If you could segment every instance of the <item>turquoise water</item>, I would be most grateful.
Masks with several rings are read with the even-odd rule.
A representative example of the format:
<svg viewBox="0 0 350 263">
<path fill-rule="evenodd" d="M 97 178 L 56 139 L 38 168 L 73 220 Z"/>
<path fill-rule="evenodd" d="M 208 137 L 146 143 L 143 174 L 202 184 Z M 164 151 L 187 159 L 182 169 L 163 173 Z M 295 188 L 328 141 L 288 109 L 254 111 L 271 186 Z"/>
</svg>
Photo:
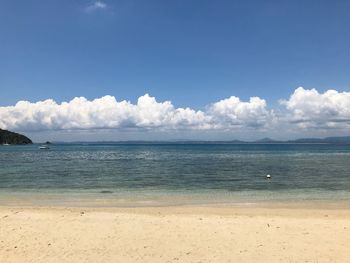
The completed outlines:
<svg viewBox="0 0 350 263">
<path fill-rule="evenodd" d="M 100 144 L 88 145 L 59 144 L 51 146 L 51 150 L 39 150 L 38 145 L 22 146 L 0 146 L 0 195 L 26 199 L 29 196 L 36 196 L 40 199 L 51 196 L 57 199 L 93 197 L 95 199 L 153 201 L 158 200 L 180 200 L 184 203 L 189 200 L 231 201 L 300 200 L 350 200 L 350 145 L 281 145 L 256 145 L 252 144 L 242 145 L 164 144 L 143 145 L 128 144 Z M 267 174 L 271 174 L 271 180 L 266 179 Z"/>
</svg>

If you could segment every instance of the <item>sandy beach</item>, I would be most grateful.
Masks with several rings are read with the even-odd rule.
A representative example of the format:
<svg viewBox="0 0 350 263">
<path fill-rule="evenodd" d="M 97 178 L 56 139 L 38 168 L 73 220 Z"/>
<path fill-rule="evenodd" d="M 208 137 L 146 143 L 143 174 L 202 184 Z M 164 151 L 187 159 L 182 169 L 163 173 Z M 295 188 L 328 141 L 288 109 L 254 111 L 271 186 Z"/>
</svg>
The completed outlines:
<svg viewBox="0 0 350 263">
<path fill-rule="evenodd" d="M 0 210 L 0 262 L 172 262 L 317 262 L 348 262 L 350 257 L 350 210 L 346 208 L 322 207 L 312 208 L 308 207 L 298 208 L 298 206 L 282 207 L 217 207 L 195 206 L 128 208 L 78 208 L 56 207 L 28 207 L 2 206 Z"/>
</svg>

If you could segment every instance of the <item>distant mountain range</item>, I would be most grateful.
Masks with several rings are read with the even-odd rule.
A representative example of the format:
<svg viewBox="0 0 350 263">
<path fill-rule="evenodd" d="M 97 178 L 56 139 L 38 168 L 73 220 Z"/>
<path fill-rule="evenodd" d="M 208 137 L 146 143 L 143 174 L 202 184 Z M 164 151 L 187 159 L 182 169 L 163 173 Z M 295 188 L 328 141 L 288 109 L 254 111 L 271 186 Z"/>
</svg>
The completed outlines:
<svg viewBox="0 0 350 263">
<path fill-rule="evenodd" d="M 5 144 L 32 144 L 32 141 L 27 137 L 21 134 L 5 130 L 0 129 L 0 145 Z"/>
<path fill-rule="evenodd" d="M 142 140 L 134 141 L 136 140 L 124 141 L 100 141 L 88 142 L 84 141 L 68 142 L 56 142 L 56 143 L 79 144 L 350 144 L 350 136 L 345 136 L 341 137 L 337 137 L 315 138 L 304 138 L 292 140 L 276 140 L 269 138 L 265 138 L 254 141 L 233 140 L 225 141 L 216 140 L 218 141 L 192 140 L 182 140 L 160 141 L 148 141 Z M 0 129 L 0 145 L 5 144 L 32 144 L 31 139 L 21 134 L 5 130 Z"/>
<path fill-rule="evenodd" d="M 341 137 L 336 137 L 316 138 L 303 138 L 299 139 L 282 141 L 274 140 L 269 138 L 265 138 L 260 140 L 255 141 L 254 143 L 300 143 L 309 143 L 307 144 L 316 143 L 335 144 L 350 144 L 350 136 L 343 136 Z"/>
<path fill-rule="evenodd" d="M 292 140 L 274 140 L 270 138 L 265 138 L 254 141 L 233 140 L 225 141 L 218 141 L 220 140 L 215 141 L 195 140 L 180 140 L 158 141 L 135 140 L 125 141 L 95 141 L 91 142 L 81 141 L 69 142 L 69 144 L 350 144 L 350 136 L 345 136 L 341 137 L 337 137 L 317 138 L 304 138 Z M 66 142 L 55 142 L 58 143 L 68 143 Z"/>
</svg>

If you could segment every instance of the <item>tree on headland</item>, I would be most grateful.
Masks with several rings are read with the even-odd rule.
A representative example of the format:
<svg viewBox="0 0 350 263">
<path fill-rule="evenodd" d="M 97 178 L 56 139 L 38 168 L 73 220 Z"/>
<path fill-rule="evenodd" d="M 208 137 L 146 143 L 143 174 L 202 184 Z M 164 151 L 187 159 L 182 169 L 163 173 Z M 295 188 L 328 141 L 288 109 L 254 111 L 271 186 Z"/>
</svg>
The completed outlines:
<svg viewBox="0 0 350 263">
<path fill-rule="evenodd" d="M 32 144 L 32 140 L 27 137 L 21 134 L 5 130 L 0 129 L 0 145 L 3 144 Z"/>
</svg>

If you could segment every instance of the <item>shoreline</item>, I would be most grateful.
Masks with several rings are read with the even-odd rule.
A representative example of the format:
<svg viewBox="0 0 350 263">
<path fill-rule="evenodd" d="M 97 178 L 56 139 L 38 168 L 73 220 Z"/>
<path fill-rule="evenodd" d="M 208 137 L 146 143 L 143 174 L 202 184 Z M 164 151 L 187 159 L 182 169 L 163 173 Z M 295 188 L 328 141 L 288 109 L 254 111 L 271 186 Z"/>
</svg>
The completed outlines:
<svg viewBox="0 0 350 263">
<path fill-rule="evenodd" d="M 260 191 L 224 192 L 216 192 L 212 191 L 204 192 L 182 192 L 170 191 L 166 193 L 163 191 L 130 191 L 118 192 L 106 191 L 98 192 L 86 191 L 54 192 L 56 191 L 38 192 L 28 191 L 18 192 L 0 191 L 0 207 L 3 206 L 9 207 L 13 206 L 34 207 L 66 207 L 117 208 L 158 207 L 197 206 L 220 207 L 239 207 L 292 208 L 339 208 L 350 209 L 350 192 L 339 191 L 298 193 L 300 192 L 266 192 Z"/>
<path fill-rule="evenodd" d="M 327 209 L 336 209 L 334 210 L 350 209 L 350 200 L 270 200 L 266 201 L 238 200 L 231 201 L 213 200 L 191 200 L 183 201 L 175 200 L 171 201 L 139 200 L 135 201 L 112 199 L 83 199 L 48 200 L 28 199 L 2 199 L 0 202 L 0 208 L 12 207 L 23 208 L 49 208 L 56 209 L 73 208 L 98 209 L 107 209 L 116 210 L 121 209 L 164 208 L 196 208 L 200 207 L 204 208 L 223 209 L 255 209 L 314 209 L 318 210 Z"/>
</svg>

